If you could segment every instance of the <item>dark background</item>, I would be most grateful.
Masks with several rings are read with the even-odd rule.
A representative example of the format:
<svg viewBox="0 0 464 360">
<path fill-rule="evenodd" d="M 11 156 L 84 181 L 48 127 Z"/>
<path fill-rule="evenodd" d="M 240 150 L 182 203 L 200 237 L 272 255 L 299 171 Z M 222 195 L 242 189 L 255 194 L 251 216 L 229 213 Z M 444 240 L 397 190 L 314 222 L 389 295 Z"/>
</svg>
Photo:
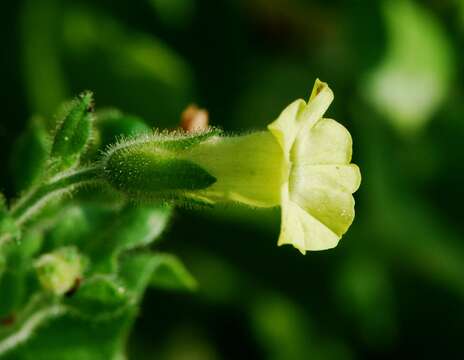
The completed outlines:
<svg viewBox="0 0 464 360">
<path fill-rule="evenodd" d="M 1 47 L 0 190 L 12 198 L 16 193 L 10 156 L 14 143 L 32 115 L 39 114 L 51 119 L 60 103 L 87 88 L 95 92 L 97 108 L 112 106 L 145 119 L 153 127 L 176 128 L 183 108 L 193 102 L 209 110 L 211 123 L 233 133 L 266 127 L 292 99 L 308 97 L 316 76 L 330 84 L 336 98 L 328 114 L 349 128 L 354 140 L 354 162 L 360 166 L 364 181 L 356 195 L 356 221 L 336 249 L 302 256 L 291 247 L 278 248 L 279 211 L 255 211 L 233 207 L 210 210 L 179 210 L 160 247 L 179 254 L 199 282 L 200 290 L 191 294 L 148 290 L 130 340 L 129 353 L 133 359 L 344 359 L 364 358 L 385 359 L 400 355 L 424 358 L 455 358 L 462 353 L 462 333 L 464 329 L 464 223 L 461 218 L 464 200 L 462 148 L 464 133 L 464 87 L 463 76 L 464 4 L 459 0 L 395 1 L 367 1 L 239 0 L 222 1 L 202 0 L 86 1 L 33 0 L 4 2 L 0 11 Z"/>
</svg>

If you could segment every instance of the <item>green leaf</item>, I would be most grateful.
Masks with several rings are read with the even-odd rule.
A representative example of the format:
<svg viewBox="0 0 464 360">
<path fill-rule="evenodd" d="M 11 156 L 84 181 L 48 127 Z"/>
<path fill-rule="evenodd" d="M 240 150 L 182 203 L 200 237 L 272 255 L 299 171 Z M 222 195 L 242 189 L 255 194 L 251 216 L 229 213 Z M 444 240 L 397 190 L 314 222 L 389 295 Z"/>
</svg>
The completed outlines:
<svg viewBox="0 0 464 360">
<path fill-rule="evenodd" d="M 20 234 L 20 231 L 11 217 L 8 212 L 6 200 L 3 194 L 0 192 L 0 249 L 5 240 L 12 238 L 18 238 Z"/>
<path fill-rule="evenodd" d="M 69 360 L 91 360 L 114 359 L 121 359 L 125 358 L 125 344 L 129 329 L 133 322 L 136 312 L 135 307 L 129 307 L 117 317 L 107 321 L 92 322 L 86 319 L 69 314 L 48 321 L 46 326 L 41 327 L 25 344 L 13 350 L 4 357 L 4 359 L 19 360 L 48 360 L 52 359 Z"/>
<path fill-rule="evenodd" d="M 130 138 L 137 135 L 150 133 L 150 128 L 141 118 L 134 116 L 125 114 L 115 109 L 107 109 L 105 110 L 95 112 L 94 131 L 94 135 L 90 145 L 84 156 L 85 160 L 97 160 L 101 154 L 101 151 L 107 149 L 110 145 L 115 143 L 122 138 Z"/>
<path fill-rule="evenodd" d="M 125 251 L 149 245 L 159 237 L 166 227 L 173 212 L 170 207 L 161 205 L 155 206 L 141 206 L 128 206 L 123 209 L 106 222 L 106 231 L 102 231 L 102 235 L 89 244 L 86 250 L 92 259 L 92 272 L 112 273 L 116 271 L 117 265 L 117 258 Z"/>
<path fill-rule="evenodd" d="M 2 250 L 5 264 L 5 269 L 3 275 L 0 279 L 0 318 L 13 315 L 20 310 L 21 306 L 28 300 L 30 292 L 37 286 L 28 280 L 33 279 L 33 270 L 32 266 L 34 257 L 40 249 L 42 245 L 43 237 L 41 233 L 33 231 L 26 231 L 22 237 L 21 241 L 13 242 L 8 243 Z"/>
<path fill-rule="evenodd" d="M 47 360 L 51 359 L 70 360 L 86 360 L 117 359 L 125 357 L 125 347 L 130 328 L 138 311 L 136 305 L 140 300 L 149 281 L 156 264 L 155 255 L 148 253 L 138 253 L 123 257 L 117 277 L 109 276 L 96 276 L 83 283 L 75 293 L 65 300 L 65 308 L 68 312 L 59 318 L 52 319 L 24 344 L 8 353 L 5 359 L 30 360 Z"/>
<path fill-rule="evenodd" d="M 113 221 L 114 210 L 108 208 L 103 205 L 91 204 L 60 206 L 59 210 L 59 214 L 51 214 L 49 217 L 52 222 L 52 228 L 46 233 L 45 246 L 45 251 L 51 251 L 58 247 L 70 245 L 75 245 L 82 248 L 88 243 L 88 239 L 98 237 L 102 230 L 101 230 L 109 221 Z M 56 217 L 53 220 L 52 216 Z"/>
<path fill-rule="evenodd" d="M 418 130 L 429 120 L 448 95 L 455 67 L 453 53 L 444 28 L 442 24 L 418 2 L 406 0 L 388 0 L 383 2 L 383 7 L 388 36 L 388 47 L 384 61 L 369 73 L 366 81 L 361 90 L 369 102 L 401 131 L 409 132 Z"/>
<path fill-rule="evenodd" d="M 123 284 L 115 276 L 109 275 L 96 275 L 83 282 L 68 299 L 65 300 L 65 304 L 69 306 L 73 314 L 84 317 L 93 321 L 102 321 L 119 316 L 128 306 L 133 305 L 131 294 L 127 291 Z"/>
<path fill-rule="evenodd" d="M 155 261 L 155 265 L 151 279 L 150 284 L 152 286 L 164 289 L 175 290 L 183 290 L 192 291 L 196 289 L 198 285 L 195 279 L 186 268 L 182 262 L 175 256 L 170 254 L 156 254 L 154 257 Z"/>
<path fill-rule="evenodd" d="M 91 92 L 84 92 L 70 104 L 69 108 L 63 120 L 58 125 L 53 141 L 51 153 L 51 157 L 54 158 L 60 168 L 73 166 L 78 160 L 90 139 L 91 135 L 93 118 L 93 96 Z"/>
<path fill-rule="evenodd" d="M 26 343 L 12 350 L 5 358 L 23 360 L 47 360 L 51 359 L 70 360 L 93 360 L 125 358 L 125 348 L 130 328 L 138 311 L 137 304 L 140 300 L 149 281 L 156 263 L 153 254 L 147 253 L 138 253 L 127 256 L 122 259 L 118 277 L 110 276 L 96 276 L 88 280 L 72 295 L 65 300 L 64 307 L 67 311 L 62 317 L 47 320 L 47 326 L 43 326 L 34 336 L 28 338 Z"/>
<path fill-rule="evenodd" d="M 16 240 L 20 238 L 21 233 L 20 229 L 13 218 L 9 214 L 4 211 L 0 211 L 0 249 L 8 240 Z"/>
<path fill-rule="evenodd" d="M 26 130 L 18 139 L 14 146 L 11 161 L 11 167 L 15 185 L 15 189 L 18 193 L 26 189 L 36 182 L 42 175 L 49 156 L 50 148 L 50 140 L 44 119 L 39 117 L 33 117 L 30 121 Z"/>
<path fill-rule="evenodd" d="M 0 326 L 0 356 L 4 359 L 5 354 L 13 350 L 28 340 L 38 328 L 49 320 L 63 314 L 64 309 L 59 304 L 54 297 L 51 297 L 46 294 L 40 292 L 36 292 L 28 297 L 26 304 L 16 313 L 11 313 Z"/>
<path fill-rule="evenodd" d="M 120 215 L 124 216 L 117 232 L 113 230 L 113 240 L 114 250 L 118 253 L 139 247 L 147 246 L 159 237 L 166 227 L 170 218 L 173 210 L 167 206 L 160 205 L 158 206 L 139 206 L 135 208 L 128 208 Z"/>
<path fill-rule="evenodd" d="M 142 119 L 136 116 L 125 114 L 117 110 L 112 110 L 100 111 L 96 113 L 96 118 L 95 125 L 99 133 L 100 147 L 103 149 L 117 141 L 121 137 L 133 137 L 133 136 L 145 133 L 149 133 L 151 129 Z"/>
<path fill-rule="evenodd" d="M 151 277 L 156 266 L 156 255 L 149 252 L 140 252 L 135 254 L 128 254 L 121 259 L 119 275 L 121 279 L 124 283 L 128 291 L 130 291 L 136 296 L 137 302 L 141 299 L 147 286 L 149 285 Z"/>
</svg>

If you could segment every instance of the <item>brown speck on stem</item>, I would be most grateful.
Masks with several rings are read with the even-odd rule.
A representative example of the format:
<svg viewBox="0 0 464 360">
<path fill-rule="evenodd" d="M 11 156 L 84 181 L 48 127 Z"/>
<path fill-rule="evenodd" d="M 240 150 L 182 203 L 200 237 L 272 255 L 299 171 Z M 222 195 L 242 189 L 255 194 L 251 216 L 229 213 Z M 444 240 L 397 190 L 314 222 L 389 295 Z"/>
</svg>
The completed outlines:
<svg viewBox="0 0 464 360">
<path fill-rule="evenodd" d="M 15 314 L 11 314 L 6 317 L 2 318 L 0 321 L 2 325 L 6 326 L 13 325 L 16 320 L 16 318 Z"/>
<path fill-rule="evenodd" d="M 180 125 L 182 129 L 188 132 L 195 132 L 207 130 L 209 121 L 209 116 L 207 110 L 198 108 L 195 104 L 191 104 L 183 112 L 181 116 L 181 123 Z"/>
<path fill-rule="evenodd" d="M 79 278 L 76 278 L 75 282 L 72 288 L 67 291 L 64 295 L 67 297 L 72 297 L 78 289 L 79 288 L 82 281 L 82 279 L 78 277 Z"/>
</svg>

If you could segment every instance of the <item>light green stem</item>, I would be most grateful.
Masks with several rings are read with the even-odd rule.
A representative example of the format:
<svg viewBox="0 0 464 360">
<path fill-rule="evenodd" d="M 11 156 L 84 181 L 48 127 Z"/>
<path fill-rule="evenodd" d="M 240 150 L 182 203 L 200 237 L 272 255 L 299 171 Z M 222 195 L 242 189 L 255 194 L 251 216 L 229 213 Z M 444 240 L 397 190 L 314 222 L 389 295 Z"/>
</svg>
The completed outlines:
<svg viewBox="0 0 464 360">
<path fill-rule="evenodd" d="M 37 187 L 24 195 L 10 210 L 10 214 L 17 226 L 20 226 L 37 214 L 46 204 L 67 192 L 70 192 L 81 186 L 98 182 L 100 180 L 101 168 L 96 166 L 66 173 L 60 174 L 49 181 Z M 7 234 L 2 236 L 0 233 L 0 246 L 11 237 Z"/>
<path fill-rule="evenodd" d="M 28 340 L 39 326 L 43 325 L 46 321 L 63 315 L 66 311 L 66 307 L 57 303 L 50 303 L 50 300 L 43 294 L 37 294 L 33 296 L 23 312 L 24 317 L 21 321 L 20 325 L 12 330 L 12 331 L 5 336 L 0 336 L 0 358 L 6 353 Z"/>
</svg>

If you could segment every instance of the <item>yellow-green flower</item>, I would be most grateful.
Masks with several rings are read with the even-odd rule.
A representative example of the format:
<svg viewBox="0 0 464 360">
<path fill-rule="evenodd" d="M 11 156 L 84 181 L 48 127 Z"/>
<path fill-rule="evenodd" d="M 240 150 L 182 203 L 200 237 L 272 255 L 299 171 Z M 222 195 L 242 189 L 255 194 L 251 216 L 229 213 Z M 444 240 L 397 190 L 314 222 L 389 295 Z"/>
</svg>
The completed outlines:
<svg viewBox="0 0 464 360">
<path fill-rule="evenodd" d="M 267 131 L 254 132 L 246 135 L 228 137 L 214 131 L 196 134 L 157 134 L 138 138 L 118 145 L 109 151 L 104 162 L 106 176 L 110 183 L 119 190 L 133 197 L 141 199 L 151 198 L 169 200 L 194 201 L 206 203 L 236 202 L 255 207 L 269 207 L 282 206 L 282 227 L 278 245 L 291 244 L 303 253 L 308 250 L 321 250 L 335 247 L 354 219 L 354 201 L 352 194 L 359 186 L 361 177 L 357 166 L 351 163 L 352 141 L 349 133 L 340 123 L 322 117 L 333 99 L 333 94 L 328 85 L 317 80 L 308 103 L 298 100 L 289 105 L 274 122 L 269 125 Z"/>
<path fill-rule="evenodd" d="M 333 99 L 333 94 L 327 84 L 317 80 L 308 103 L 298 100 L 289 105 L 276 120 L 267 127 L 278 141 L 284 154 L 284 180 L 281 186 L 280 201 L 282 209 L 282 224 L 278 245 L 291 244 L 303 253 L 307 250 L 322 250 L 335 247 L 354 219 L 354 200 L 352 194 L 358 189 L 361 179 L 359 168 L 355 164 L 350 164 L 352 153 L 352 139 L 347 129 L 333 119 L 322 118 Z"/>
</svg>

